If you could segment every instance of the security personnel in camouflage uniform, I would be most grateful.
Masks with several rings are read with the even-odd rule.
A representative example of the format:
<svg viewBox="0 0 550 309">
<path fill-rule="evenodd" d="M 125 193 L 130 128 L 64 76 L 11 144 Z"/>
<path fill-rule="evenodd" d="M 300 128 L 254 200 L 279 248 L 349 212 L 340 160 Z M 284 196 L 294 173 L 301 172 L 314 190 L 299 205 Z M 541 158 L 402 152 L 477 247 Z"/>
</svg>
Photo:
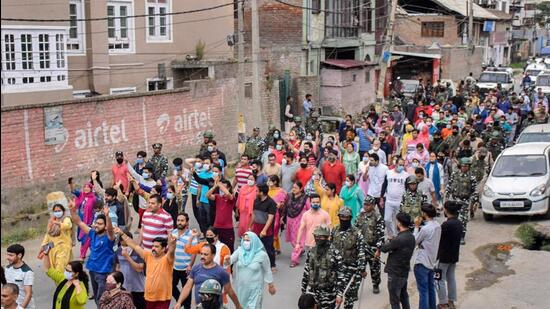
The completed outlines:
<svg viewBox="0 0 550 309">
<path fill-rule="evenodd" d="M 421 206 L 425 203 L 427 203 L 427 197 L 416 189 L 418 184 L 416 176 L 412 175 L 406 178 L 405 185 L 406 190 L 402 198 L 400 206 L 400 211 L 408 214 L 413 220 L 416 218 L 421 216 Z"/>
<path fill-rule="evenodd" d="M 362 279 L 366 277 L 365 267 L 366 267 L 365 245 L 363 236 L 359 229 L 351 225 L 352 214 L 350 208 L 346 207 L 342 207 L 338 214 L 340 222 L 339 226 L 335 227 L 332 233 L 332 246 L 337 262 L 336 301 L 336 306 L 343 305 L 343 309 L 352 309 L 354 304 L 358 299 L 358 292 Z"/>
<path fill-rule="evenodd" d="M 315 132 L 318 131 L 322 134 L 322 130 L 321 125 L 318 120 L 319 116 L 319 115 L 318 111 L 313 111 L 310 116 L 306 121 L 305 127 L 306 133 L 310 134 L 315 137 Z"/>
<path fill-rule="evenodd" d="M 306 135 L 306 132 L 304 128 L 302 127 L 301 122 L 302 120 L 300 116 L 295 116 L 294 119 L 295 127 L 294 125 L 291 129 L 292 132 L 293 130 L 296 134 L 300 139 L 300 140 L 304 140 Z"/>
<path fill-rule="evenodd" d="M 470 207 L 478 200 L 477 185 L 476 177 L 470 172 L 471 158 L 462 158 L 459 162 L 459 170 L 454 171 L 449 178 L 446 189 L 446 199 L 458 202 L 462 204 L 458 218 L 463 226 L 461 244 L 465 244 L 465 236 L 470 213 Z"/>
<path fill-rule="evenodd" d="M 166 157 L 161 154 L 162 148 L 162 144 L 158 143 L 156 143 L 152 145 L 153 151 L 154 149 L 154 154 L 149 161 L 153 166 L 154 170 L 154 180 L 158 180 L 167 176 L 168 172 L 168 161 Z"/>
<path fill-rule="evenodd" d="M 245 145 L 245 149 L 243 155 L 248 155 L 249 160 L 254 160 L 258 158 L 262 154 L 262 150 L 265 146 L 265 140 L 260 136 L 260 132 L 259 128 L 254 128 L 253 131 L 252 135 L 248 138 Z"/>
<path fill-rule="evenodd" d="M 331 248 L 330 237 L 330 230 L 328 226 L 322 224 L 315 229 L 313 233 L 316 243 L 315 247 L 308 253 L 304 269 L 301 287 L 303 294 L 308 293 L 313 294 L 316 301 L 320 309 L 333 309 L 335 306 L 335 301 L 336 295 L 335 286 L 337 275 L 337 261 L 334 254 L 334 250 Z"/>
<path fill-rule="evenodd" d="M 499 142 L 500 135 L 497 131 L 493 131 L 492 136 L 489 142 L 486 146 L 488 151 L 490 152 L 493 159 L 494 161 L 498 156 L 504 149 L 504 148 L 503 144 Z"/>
<path fill-rule="evenodd" d="M 203 155 L 207 153 L 208 151 L 208 144 L 213 141 L 214 135 L 211 131 L 205 131 L 203 134 L 203 142 L 200 146 L 199 154 Z"/>
<path fill-rule="evenodd" d="M 213 279 L 206 279 L 201 285 L 199 290 L 199 294 L 201 298 L 201 304 L 197 305 L 197 309 L 203 309 L 207 308 L 218 309 L 226 309 L 227 307 L 223 304 L 222 293 L 222 286 L 217 280 Z"/>
<path fill-rule="evenodd" d="M 375 253 L 383 243 L 384 233 L 384 220 L 378 211 L 375 198 L 371 196 L 367 196 L 364 201 L 364 206 L 357 218 L 355 225 L 362 232 L 365 242 L 366 256 L 366 260 L 370 267 L 371 275 L 373 286 L 373 293 L 376 294 L 380 293 L 379 286 L 381 279 L 381 264 L 379 258 L 375 258 Z"/>
</svg>

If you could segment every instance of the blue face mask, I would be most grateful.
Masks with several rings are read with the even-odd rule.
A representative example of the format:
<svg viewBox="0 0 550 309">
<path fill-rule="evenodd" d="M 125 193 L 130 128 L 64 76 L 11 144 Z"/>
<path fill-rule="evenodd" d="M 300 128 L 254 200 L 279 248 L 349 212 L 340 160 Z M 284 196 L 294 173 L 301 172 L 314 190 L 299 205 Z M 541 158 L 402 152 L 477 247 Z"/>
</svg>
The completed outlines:
<svg viewBox="0 0 550 309">
<path fill-rule="evenodd" d="M 396 171 L 400 173 L 401 172 L 404 170 L 404 167 L 400 165 L 399 164 L 396 168 Z"/>
<path fill-rule="evenodd" d="M 174 198 L 174 194 L 171 192 L 167 192 L 166 197 L 168 200 L 172 200 Z"/>
<path fill-rule="evenodd" d="M 143 158 L 137 158 L 135 162 L 137 163 L 135 164 L 141 164 L 145 161 L 144 160 Z"/>
<path fill-rule="evenodd" d="M 320 208 L 320 204 L 311 204 L 311 208 L 315 210 L 319 209 Z"/>
<path fill-rule="evenodd" d="M 142 176 L 144 179 L 148 179 L 150 175 L 148 174 L 150 173 L 144 172 L 143 171 Z"/>
<path fill-rule="evenodd" d="M 177 165 L 176 166 L 175 164 L 174 169 L 177 171 L 181 170 L 181 166 Z"/>
</svg>

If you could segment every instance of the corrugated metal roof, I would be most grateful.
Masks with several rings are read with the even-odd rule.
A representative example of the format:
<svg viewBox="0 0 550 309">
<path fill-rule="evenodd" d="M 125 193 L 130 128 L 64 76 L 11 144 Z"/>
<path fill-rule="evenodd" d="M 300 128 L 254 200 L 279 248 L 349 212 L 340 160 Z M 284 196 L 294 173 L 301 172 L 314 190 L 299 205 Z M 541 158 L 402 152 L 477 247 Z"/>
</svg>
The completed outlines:
<svg viewBox="0 0 550 309">
<path fill-rule="evenodd" d="M 398 55 L 407 56 L 418 57 L 436 59 L 441 59 L 441 55 L 439 54 L 420 53 L 413 52 L 395 51 L 391 51 L 392 55 Z"/>
<path fill-rule="evenodd" d="M 513 14 L 510 14 L 499 10 L 493 9 L 485 9 L 488 11 L 492 14 L 498 17 L 498 19 L 503 20 L 510 20 L 513 18 Z"/>
<path fill-rule="evenodd" d="M 340 68 L 345 69 L 353 68 L 356 67 L 360 67 L 370 65 L 370 63 L 364 61 L 348 59 L 328 59 L 324 61 L 322 61 L 322 63 Z"/>
<path fill-rule="evenodd" d="M 467 0 L 432 0 L 433 2 L 438 4 L 450 10 L 460 14 L 464 16 L 468 16 L 467 11 Z M 494 20 L 502 19 L 485 9 L 478 5 L 474 3 L 473 8 L 474 17 L 476 18 Z"/>
</svg>

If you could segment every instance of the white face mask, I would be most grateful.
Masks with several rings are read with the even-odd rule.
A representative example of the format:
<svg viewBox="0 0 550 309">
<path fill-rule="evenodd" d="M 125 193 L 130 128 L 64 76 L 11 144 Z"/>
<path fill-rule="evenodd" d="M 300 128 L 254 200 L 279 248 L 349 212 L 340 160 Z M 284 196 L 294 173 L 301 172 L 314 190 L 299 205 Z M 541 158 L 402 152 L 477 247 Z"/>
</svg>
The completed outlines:
<svg viewBox="0 0 550 309">
<path fill-rule="evenodd" d="M 346 186 L 351 187 L 353 184 L 351 181 L 345 181 Z"/>
<path fill-rule="evenodd" d="M 54 211 L 53 213 L 54 217 L 58 218 L 58 219 L 62 217 L 63 215 L 63 211 Z"/>
<path fill-rule="evenodd" d="M 285 159 L 283 159 L 282 162 L 283 165 L 286 165 L 287 164 L 287 160 Z"/>
<path fill-rule="evenodd" d="M 64 275 L 65 279 L 70 280 L 73 278 L 73 273 L 65 270 L 64 273 Z"/>
<path fill-rule="evenodd" d="M 250 250 L 251 246 L 251 242 L 248 240 L 243 240 L 242 247 L 243 245 L 243 249 L 247 251 Z"/>
<path fill-rule="evenodd" d="M 251 179 L 247 180 L 248 187 L 249 186 L 254 186 L 255 182 L 254 180 L 249 180 Z"/>
<path fill-rule="evenodd" d="M 204 171 L 205 170 L 209 170 L 210 165 L 208 164 L 203 164 Z"/>
</svg>

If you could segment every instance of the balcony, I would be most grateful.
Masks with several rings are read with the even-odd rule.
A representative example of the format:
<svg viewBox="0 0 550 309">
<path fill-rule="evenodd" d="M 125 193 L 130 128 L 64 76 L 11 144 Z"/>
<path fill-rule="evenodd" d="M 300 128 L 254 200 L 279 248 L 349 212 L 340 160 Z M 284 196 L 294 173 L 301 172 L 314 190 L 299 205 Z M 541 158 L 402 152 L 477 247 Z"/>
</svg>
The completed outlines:
<svg viewBox="0 0 550 309">
<path fill-rule="evenodd" d="M 375 13 L 372 7 L 372 1 L 366 0 L 327 0 L 327 11 L 332 13 L 326 13 L 325 30 L 325 38 L 359 38 L 360 33 L 365 32 L 372 32 L 372 19 Z"/>
</svg>

